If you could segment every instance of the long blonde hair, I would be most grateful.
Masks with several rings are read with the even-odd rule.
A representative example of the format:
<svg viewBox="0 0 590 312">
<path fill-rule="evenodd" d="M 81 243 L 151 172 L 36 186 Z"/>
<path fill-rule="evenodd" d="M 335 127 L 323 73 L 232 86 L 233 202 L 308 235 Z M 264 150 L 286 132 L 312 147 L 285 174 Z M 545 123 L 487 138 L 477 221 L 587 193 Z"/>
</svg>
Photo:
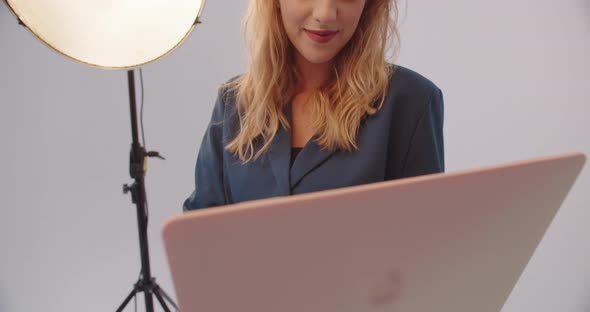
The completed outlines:
<svg viewBox="0 0 590 312">
<path fill-rule="evenodd" d="M 311 95 L 310 102 L 312 125 L 317 134 L 316 142 L 323 148 L 350 151 L 357 148 L 356 141 L 362 118 L 366 115 L 374 115 L 383 104 L 390 75 L 393 71 L 393 67 L 388 65 L 385 60 L 390 43 L 395 43 L 394 48 L 396 52 L 399 36 L 396 24 L 398 11 L 396 0 L 367 0 L 356 30 L 350 41 L 340 52 L 334 61 L 334 79 Z M 249 56 L 248 69 L 243 75 L 224 86 L 235 93 L 240 123 L 240 131 L 225 148 L 245 162 L 257 159 L 267 150 L 280 126 L 289 129 L 290 125 L 284 112 L 285 106 L 295 94 L 295 88 L 299 75 L 294 62 L 294 48 L 288 38 L 275 0 L 251 0 L 244 21 L 244 35 Z M 380 103 L 374 108 L 374 103 L 380 99 Z M 260 139 L 261 145 L 255 144 Z"/>
</svg>

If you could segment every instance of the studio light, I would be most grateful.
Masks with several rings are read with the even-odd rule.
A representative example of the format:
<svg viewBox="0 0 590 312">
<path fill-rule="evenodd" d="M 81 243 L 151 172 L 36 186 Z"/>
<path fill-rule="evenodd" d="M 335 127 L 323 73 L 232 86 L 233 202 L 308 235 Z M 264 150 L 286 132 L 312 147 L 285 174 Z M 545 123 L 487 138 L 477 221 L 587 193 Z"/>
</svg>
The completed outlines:
<svg viewBox="0 0 590 312">
<path fill-rule="evenodd" d="M 51 48 L 69 58 L 87 65 L 104 69 L 127 69 L 127 82 L 129 90 L 132 141 L 129 160 L 130 164 L 129 172 L 134 181 L 131 185 L 124 185 L 124 193 L 129 192 L 136 207 L 141 261 L 141 273 L 131 292 L 123 301 L 117 310 L 121 312 L 138 292 L 144 292 L 146 312 L 154 311 L 152 294 L 156 298 L 165 311 L 169 311 L 166 301 L 178 310 L 176 304 L 159 286 L 151 274 L 147 233 L 147 207 L 144 181 L 145 173 L 145 161 L 147 157 L 160 157 L 157 152 L 148 152 L 139 142 L 135 89 L 135 78 L 134 71 L 141 66 L 160 59 L 174 50 L 187 38 L 198 23 L 204 6 L 204 0 L 4 0 L 21 25 L 25 27 L 35 36 Z"/>
</svg>

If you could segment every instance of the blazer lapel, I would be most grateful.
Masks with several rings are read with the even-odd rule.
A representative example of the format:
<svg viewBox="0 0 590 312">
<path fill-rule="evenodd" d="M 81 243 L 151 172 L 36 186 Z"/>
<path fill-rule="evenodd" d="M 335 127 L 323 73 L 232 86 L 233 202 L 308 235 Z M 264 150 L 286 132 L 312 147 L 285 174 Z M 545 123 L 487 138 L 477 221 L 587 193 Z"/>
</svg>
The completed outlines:
<svg viewBox="0 0 590 312">
<path fill-rule="evenodd" d="M 315 169 L 336 152 L 324 149 L 322 149 L 315 141 L 318 135 L 314 135 L 305 145 L 293 163 L 292 167 L 290 167 L 291 147 L 291 129 L 287 129 L 280 127 L 269 147 L 268 156 L 278 185 L 282 193 L 286 195 L 290 195 L 292 190 L 307 174 Z M 284 112 L 290 124 L 292 123 L 291 114 L 291 102 L 289 101 L 286 106 Z"/>
<path fill-rule="evenodd" d="M 316 136 L 315 134 L 305 145 L 296 158 L 290 170 L 290 187 L 293 188 L 310 172 L 318 167 L 332 156 L 336 151 L 324 149 L 315 142 Z"/>
<path fill-rule="evenodd" d="M 282 127 L 280 127 L 270 145 L 268 151 L 268 157 L 275 177 L 282 194 L 286 195 L 290 195 L 289 175 L 290 155 L 290 150 L 291 140 L 289 130 Z"/>
</svg>

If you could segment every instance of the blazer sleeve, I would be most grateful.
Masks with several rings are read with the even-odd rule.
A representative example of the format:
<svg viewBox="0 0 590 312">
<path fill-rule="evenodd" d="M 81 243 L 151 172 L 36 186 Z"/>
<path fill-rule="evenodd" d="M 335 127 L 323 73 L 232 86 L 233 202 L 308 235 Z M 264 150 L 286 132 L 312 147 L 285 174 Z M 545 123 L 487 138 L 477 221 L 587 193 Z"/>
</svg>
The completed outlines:
<svg viewBox="0 0 590 312">
<path fill-rule="evenodd" d="M 223 93 L 220 88 L 212 114 L 212 116 L 201 143 L 197 158 L 195 169 L 195 189 L 192 193 L 189 198 L 185 200 L 183 207 L 184 212 L 196 209 L 222 205 L 226 204 L 226 197 L 224 185 L 224 164 L 223 159 L 224 155 L 223 144 L 223 130 L 225 103 Z"/>
<path fill-rule="evenodd" d="M 418 121 L 410 142 L 406 155 L 403 170 L 403 177 L 409 177 L 444 172 L 445 168 L 444 152 L 443 131 L 444 107 L 442 91 L 437 87 L 432 93 L 428 104 Z"/>
</svg>

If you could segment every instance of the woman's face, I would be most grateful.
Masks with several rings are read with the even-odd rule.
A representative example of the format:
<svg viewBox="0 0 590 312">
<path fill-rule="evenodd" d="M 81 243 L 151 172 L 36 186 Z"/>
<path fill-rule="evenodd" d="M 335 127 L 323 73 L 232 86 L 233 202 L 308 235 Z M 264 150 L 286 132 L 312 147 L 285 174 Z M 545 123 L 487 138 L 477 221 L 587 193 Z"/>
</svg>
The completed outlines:
<svg viewBox="0 0 590 312">
<path fill-rule="evenodd" d="M 310 63 L 321 64 L 332 61 L 333 59 L 351 39 L 356 29 L 365 4 L 366 0 L 278 0 L 283 24 L 290 41 L 295 48 L 297 53 Z"/>
</svg>

